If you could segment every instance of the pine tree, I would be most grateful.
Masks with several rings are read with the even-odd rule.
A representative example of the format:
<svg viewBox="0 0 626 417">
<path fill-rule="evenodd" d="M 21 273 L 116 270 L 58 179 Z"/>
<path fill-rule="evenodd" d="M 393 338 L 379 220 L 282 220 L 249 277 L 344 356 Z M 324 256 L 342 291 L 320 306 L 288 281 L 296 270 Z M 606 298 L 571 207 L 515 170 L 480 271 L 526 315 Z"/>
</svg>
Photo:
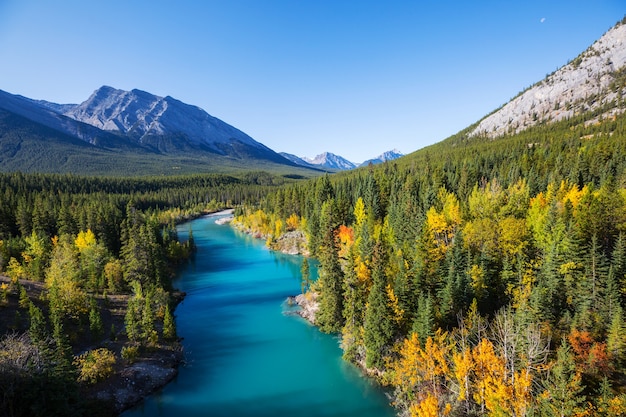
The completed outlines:
<svg viewBox="0 0 626 417">
<path fill-rule="evenodd" d="M 435 327 L 435 313 L 431 295 L 424 295 L 423 293 L 419 296 L 416 316 L 413 322 L 411 331 L 418 334 L 419 339 L 421 343 L 425 343 L 426 339 L 434 335 Z"/>
<path fill-rule="evenodd" d="M 301 265 L 301 291 L 303 294 L 307 292 L 309 288 L 311 283 L 310 280 L 310 268 L 308 260 L 304 258 Z"/>
<path fill-rule="evenodd" d="M 372 270 L 372 286 L 368 296 L 365 314 L 364 331 L 364 343 L 366 350 L 366 366 L 379 368 L 383 366 L 384 352 L 390 347 L 394 336 L 395 330 L 393 315 L 394 313 L 390 305 L 389 298 L 387 294 L 387 278 L 384 271 L 384 253 L 380 243 L 377 243 L 374 250 Z"/>
<path fill-rule="evenodd" d="M 563 341 L 557 352 L 557 358 L 548 378 L 544 385 L 544 391 L 539 397 L 542 415 L 559 417 L 572 416 L 581 408 L 585 401 L 585 397 L 582 393 L 584 389 L 580 373 L 577 372 L 573 354 L 572 354 L 566 341 Z"/>
<path fill-rule="evenodd" d="M 165 309 L 163 325 L 163 335 L 164 339 L 169 340 L 175 340 L 177 332 L 176 331 L 176 327 L 175 323 L 174 318 L 170 310 L 169 303 L 167 303 Z"/>
<path fill-rule="evenodd" d="M 96 300 L 92 299 L 90 304 L 89 319 L 89 325 L 90 331 L 92 338 L 97 339 L 102 336 L 104 332 L 102 320 L 98 306 Z"/>
<path fill-rule="evenodd" d="M 319 270 L 319 309 L 316 316 L 316 321 L 322 331 L 329 333 L 336 333 L 340 331 L 344 323 L 343 312 L 343 275 L 335 243 L 333 213 L 333 202 L 331 200 L 324 203 L 322 208 L 321 219 L 322 229 L 325 233 L 319 256 L 320 265 Z"/>
</svg>

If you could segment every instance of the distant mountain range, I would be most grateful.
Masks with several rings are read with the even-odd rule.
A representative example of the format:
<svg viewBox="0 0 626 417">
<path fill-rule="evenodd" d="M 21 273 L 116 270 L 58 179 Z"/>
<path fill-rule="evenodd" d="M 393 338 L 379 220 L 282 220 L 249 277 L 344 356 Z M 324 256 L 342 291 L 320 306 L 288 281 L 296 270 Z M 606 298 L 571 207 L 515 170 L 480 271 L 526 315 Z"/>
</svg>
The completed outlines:
<svg viewBox="0 0 626 417">
<path fill-rule="evenodd" d="M 357 165 L 331 153 L 325 153 L 309 161 L 287 154 L 279 154 L 232 126 L 210 115 L 199 107 L 186 104 L 171 97 L 160 97 L 141 90 L 124 91 L 103 85 L 81 104 L 59 104 L 11 94 L 0 90 L 0 171 L 70 172 L 93 174 L 159 174 L 175 172 L 227 172 L 259 169 L 284 172 L 294 172 L 298 175 L 316 175 L 320 172 L 353 169 Z M 400 153 L 387 153 L 370 161 L 374 163 L 391 158 Z"/>
<path fill-rule="evenodd" d="M 259 169 L 317 176 L 318 168 L 300 166 L 290 161 L 236 128 L 210 115 L 198 107 L 183 103 L 171 97 L 161 97 L 139 90 L 125 91 L 103 86 L 97 90 L 82 104 L 58 104 L 11 94 L 0 90 L 0 171 L 70 172 L 92 174 L 154 174 L 196 172 L 228 172 Z"/>
<path fill-rule="evenodd" d="M 395 149 L 394 150 L 386 152 L 376 157 L 359 164 L 354 163 L 340 156 L 329 152 L 325 152 L 312 159 L 305 157 L 301 158 L 292 154 L 281 152 L 282 156 L 299 165 L 307 167 L 315 167 L 325 169 L 338 171 L 355 169 L 354 168 L 367 166 L 371 164 L 379 164 L 388 161 L 400 158 L 404 155 Z"/>
</svg>

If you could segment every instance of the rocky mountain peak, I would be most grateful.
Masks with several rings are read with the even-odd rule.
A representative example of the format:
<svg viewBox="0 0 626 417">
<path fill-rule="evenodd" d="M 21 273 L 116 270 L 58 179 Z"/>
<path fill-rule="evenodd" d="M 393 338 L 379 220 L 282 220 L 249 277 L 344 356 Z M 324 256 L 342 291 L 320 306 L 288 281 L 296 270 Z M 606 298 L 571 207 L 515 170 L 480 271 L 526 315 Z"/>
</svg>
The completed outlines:
<svg viewBox="0 0 626 417">
<path fill-rule="evenodd" d="M 625 82 L 626 76 L 626 24 L 618 23 L 578 57 L 522 93 L 498 110 L 483 119 L 469 135 L 484 135 L 490 137 L 495 137 L 508 133 L 517 133 L 529 127 L 542 123 L 558 121 L 589 111 L 604 109 L 601 116 L 608 117 L 624 110 L 618 108 L 616 103 L 626 96 Z"/>
</svg>

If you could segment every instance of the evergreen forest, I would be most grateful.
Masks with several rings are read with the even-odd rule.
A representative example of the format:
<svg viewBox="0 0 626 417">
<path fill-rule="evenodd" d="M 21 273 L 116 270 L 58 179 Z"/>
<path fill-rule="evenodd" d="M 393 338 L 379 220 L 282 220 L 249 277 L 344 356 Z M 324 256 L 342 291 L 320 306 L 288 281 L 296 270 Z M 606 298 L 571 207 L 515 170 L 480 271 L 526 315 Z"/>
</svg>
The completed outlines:
<svg viewBox="0 0 626 417">
<path fill-rule="evenodd" d="M 287 180 L 264 172 L 250 172 L 239 177 L 224 175 L 195 175 L 176 177 L 115 178 L 66 175 L 8 173 L 0 175 L 0 416 L 105 416 L 116 415 L 119 410 L 111 402 L 97 400 L 94 393 L 122 368 L 143 357 L 175 357 L 182 360 L 173 312 L 181 296 L 171 287 L 176 267 L 194 254 L 193 230 L 188 241 L 180 243 L 175 226 L 186 220 L 227 207 L 253 203 Z"/>
<path fill-rule="evenodd" d="M 467 137 L 471 127 L 442 142 L 394 162 L 281 187 L 256 203 L 237 210 L 236 223 L 266 237 L 272 247 L 289 233 L 299 230 L 306 238 L 309 254 L 320 261 L 317 281 L 304 276 L 305 299 L 320 306 L 314 321 L 321 331 L 340 335 L 344 357 L 387 386 L 393 394 L 393 403 L 404 416 L 618 416 L 626 413 L 626 115 L 589 123 L 587 115 L 496 138 Z"/>
</svg>

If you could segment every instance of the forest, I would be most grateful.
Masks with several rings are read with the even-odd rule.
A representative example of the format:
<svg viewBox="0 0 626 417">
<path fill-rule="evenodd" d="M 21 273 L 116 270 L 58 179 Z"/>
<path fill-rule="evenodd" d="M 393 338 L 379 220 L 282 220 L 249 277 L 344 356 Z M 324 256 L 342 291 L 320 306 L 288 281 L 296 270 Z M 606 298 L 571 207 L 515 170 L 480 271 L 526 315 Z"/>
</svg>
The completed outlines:
<svg viewBox="0 0 626 417">
<path fill-rule="evenodd" d="M 394 403 L 401 415 L 422 416 L 618 416 L 626 413 L 626 116 L 620 115 L 607 120 L 572 119 L 493 139 L 466 136 L 469 130 L 394 162 L 282 187 L 256 203 L 237 210 L 237 223 L 265 237 L 270 246 L 286 233 L 299 229 L 306 237 L 309 254 L 319 260 L 318 280 L 303 278 L 307 298 L 320 304 L 314 322 L 324 332 L 339 334 L 344 356 L 392 390 Z"/>
<path fill-rule="evenodd" d="M 626 415 L 626 115 L 617 115 L 607 120 L 576 118 L 493 139 L 467 136 L 468 130 L 397 161 L 304 181 L 257 171 L 239 175 L 206 174 L 133 178 L 11 173 L 0 174 L 0 409 L 8 416 L 104 415 L 104 405 L 86 399 L 85 392 L 110 377 L 116 368 L 159 349 L 178 349 L 174 312 L 176 297 L 172 282 L 177 265 L 194 255 L 193 232 L 187 242 L 179 241 L 175 225 L 199 215 L 227 207 L 236 207 L 237 222 L 275 246 L 285 235 L 304 236 L 307 255 L 319 261 L 318 277 L 309 277 L 308 262 L 303 263 L 303 286 L 306 298 L 320 304 L 315 323 L 322 331 L 339 335 L 345 358 L 388 387 L 399 413 L 414 416 L 569 416 Z"/>
<path fill-rule="evenodd" d="M 114 178 L 42 174 L 0 173 L 0 416 L 50 416 L 115 415 L 117 410 L 110 404 L 94 399 L 90 393 L 126 364 L 131 364 L 141 356 L 180 351 L 173 312 L 178 298 L 171 282 L 177 266 L 194 254 L 193 230 L 188 241 L 180 243 L 175 226 L 188 219 L 224 208 L 257 201 L 270 190 L 284 183 L 286 179 L 261 172 L 250 172 L 239 177 L 220 175 L 195 175 L 174 177 Z"/>
</svg>

